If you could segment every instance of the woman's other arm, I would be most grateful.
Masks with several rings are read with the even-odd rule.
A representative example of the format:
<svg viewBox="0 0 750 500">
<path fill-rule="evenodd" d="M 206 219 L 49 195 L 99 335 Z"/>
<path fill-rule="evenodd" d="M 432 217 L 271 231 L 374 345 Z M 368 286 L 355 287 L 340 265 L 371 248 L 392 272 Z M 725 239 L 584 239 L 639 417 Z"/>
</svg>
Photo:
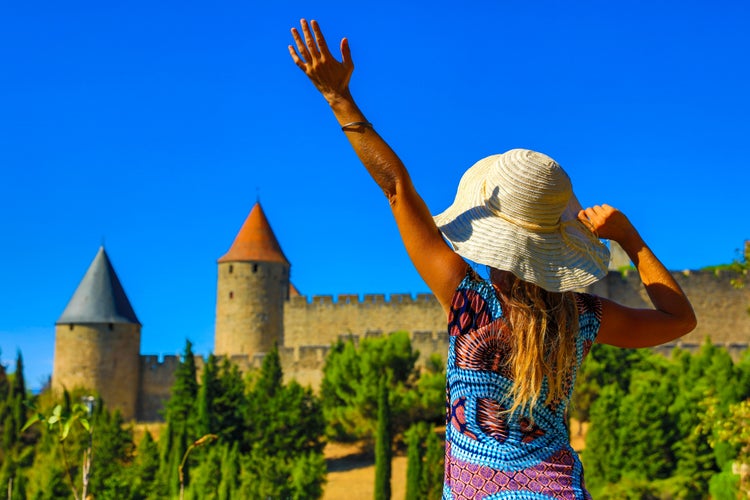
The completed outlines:
<svg viewBox="0 0 750 500">
<path fill-rule="evenodd" d="M 397 155 L 369 124 L 354 100 L 349 89 L 349 83 L 354 67 L 347 39 L 341 41 L 342 62 L 337 61 L 332 55 L 316 21 L 307 22 L 303 19 L 301 23 L 301 33 L 295 28 L 291 29 L 296 47 L 290 44 L 289 52 L 296 65 L 305 73 L 327 101 L 360 160 L 388 199 L 406 250 L 417 270 L 446 312 L 456 288 L 465 275 L 467 264 L 447 245 L 435 224 L 426 205 L 415 189 L 405 167 Z"/>
<path fill-rule="evenodd" d="M 608 205 L 603 205 L 584 209 L 578 217 L 586 222 L 599 237 L 615 241 L 622 246 L 639 272 L 640 278 L 655 309 L 639 309 L 626 307 L 606 299 L 602 299 L 602 320 L 597 340 L 601 343 L 630 348 L 655 346 L 668 342 L 688 333 L 695 328 L 697 321 L 690 302 L 671 274 L 656 257 L 624 214 Z"/>
</svg>

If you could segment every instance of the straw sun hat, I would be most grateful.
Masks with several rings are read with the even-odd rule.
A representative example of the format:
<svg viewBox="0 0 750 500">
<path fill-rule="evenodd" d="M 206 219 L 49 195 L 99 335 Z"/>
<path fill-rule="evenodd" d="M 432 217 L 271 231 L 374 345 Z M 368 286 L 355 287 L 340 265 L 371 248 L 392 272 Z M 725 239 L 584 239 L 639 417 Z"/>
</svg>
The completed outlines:
<svg viewBox="0 0 750 500">
<path fill-rule="evenodd" d="M 524 149 L 514 149 L 503 154 L 490 156 L 479 161 L 466 171 L 459 184 L 455 201 L 446 211 L 434 217 L 436 224 L 457 253 L 471 261 L 511 272 L 519 278 L 537 285 L 548 291 L 559 292 L 577 289 L 595 282 L 606 274 L 609 257 L 609 249 L 576 217 L 582 207 L 573 193 L 570 178 L 554 160 L 544 154 Z"/>
</svg>

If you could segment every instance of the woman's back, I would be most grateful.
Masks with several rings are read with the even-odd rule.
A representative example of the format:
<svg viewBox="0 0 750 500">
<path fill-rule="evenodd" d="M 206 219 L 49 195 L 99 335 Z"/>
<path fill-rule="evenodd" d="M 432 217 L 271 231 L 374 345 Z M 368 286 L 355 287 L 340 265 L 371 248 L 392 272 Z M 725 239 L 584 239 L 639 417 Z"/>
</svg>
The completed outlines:
<svg viewBox="0 0 750 500">
<path fill-rule="evenodd" d="M 492 284 L 469 271 L 455 293 L 449 316 L 450 346 L 447 365 L 447 389 L 445 498 L 484 498 L 500 491 L 513 492 L 518 499 L 523 491 L 531 498 L 589 498 L 584 486 L 582 468 L 577 456 L 570 446 L 565 414 L 577 370 L 595 339 L 599 328 L 601 308 L 598 298 L 585 294 L 576 294 L 579 327 L 575 339 L 576 360 L 565 384 L 565 396 L 547 404 L 548 384 L 544 381 L 538 402 L 531 408 L 519 409 L 510 415 L 506 411 L 512 404 L 513 376 L 507 364 L 512 344 L 502 305 Z"/>
</svg>

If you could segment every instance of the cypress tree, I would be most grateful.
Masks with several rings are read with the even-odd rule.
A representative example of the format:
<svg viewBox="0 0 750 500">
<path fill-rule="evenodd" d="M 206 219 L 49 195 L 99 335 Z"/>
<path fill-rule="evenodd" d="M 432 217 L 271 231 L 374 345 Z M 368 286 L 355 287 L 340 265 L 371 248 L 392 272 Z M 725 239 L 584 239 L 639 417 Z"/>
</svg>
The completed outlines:
<svg viewBox="0 0 750 500">
<path fill-rule="evenodd" d="M 112 499 L 121 496 L 116 493 L 126 487 L 128 482 L 124 474 L 124 467 L 132 462 L 133 452 L 132 431 L 124 426 L 124 422 L 119 411 L 110 412 L 104 407 L 101 399 L 99 399 L 94 409 L 93 429 L 93 459 L 90 491 L 106 497 L 107 492 Z"/>
<path fill-rule="evenodd" d="M 236 442 L 229 446 L 224 446 L 223 450 L 221 466 L 221 479 L 218 490 L 218 500 L 231 500 L 236 497 L 236 493 L 239 488 L 240 479 L 239 452 L 238 444 Z"/>
<path fill-rule="evenodd" d="M 283 374 L 277 345 L 275 344 L 272 350 L 265 355 L 262 365 L 259 377 L 255 384 L 254 391 L 256 393 L 271 398 L 275 395 L 277 390 L 282 386 L 283 378 Z"/>
<path fill-rule="evenodd" d="M 154 440 L 150 432 L 146 431 L 144 436 L 138 445 L 133 465 L 130 471 L 133 484 L 134 498 L 147 498 L 151 496 L 156 496 L 158 486 L 157 482 L 157 475 L 160 461 L 158 445 Z"/>
<path fill-rule="evenodd" d="M 23 357 L 20 349 L 17 353 L 16 364 L 11 391 L 11 395 L 16 396 L 21 396 L 21 403 L 25 402 L 27 396 L 24 375 Z"/>
<path fill-rule="evenodd" d="M 8 379 L 7 372 L 5 366 L 0 362 L 0 404 L 4 402 L 7 398 L 10 391 L 10 385 Z M 2 350 L 0 350 L 0 355 L 2 354 Z"/>
<path fill-rule="evenodd" d="M 197 426 L 198 430 L 197 434 L 200 436 L 217 431 L 216 420 L 214 413 L 214 400 L 219 390 L 218 376 L 218 363 L 217 359 L 213 354 L 209 354 L 207 361 L 204 367 L 201 379 L 201 384 L 198 392 L 197 413 Z"/>
<path fill-rule="evenodd" d="M 375 480 L 375 500 L 390 500 L 391 494 L 391 487 L 390 483 L 391 477 L 392 441 L 390 425 L 391 415 L 388 397 L 388 386 L 384 378 L 381 378 L 378 388 L 378 422 L 376 435 L 375 452 L 376 477 Z"/>
<path fill-rule="evenodd" d="M 186 425 L 186 428 L 195 438 L 197 433 L 195 427 L 196 422 L 195 409 L 195 403 L 197 399 L 198 391 L 197 372 L 194 354 L 192 350 L 192 343 L 187 339 L 185 349 L 175 373 L 175 381 L 172 388 L 171 397 L 167 403 L 165 411 L 165 417 L 167 421 L 172 423 L 176 428 L 178 423 Z"/>
<path fill-rule="evenodd" d="M 197 439 L 197 417 L 195 409 L 199 386 L 197 380 L 195 360 L 191 342 L 186 340 L 185 349 L 175 373 L 175 380 L 172 390 L 172 396 L 166 405 L 165 416 L 167 423 L 167 431 L 164 436 L 165 444 L 165 456 L 162 465 L 170 492 L 174 497 L 179 495 L 179 466 L 190 442 Z M 189 482 L 188 467 L 184 468 L 186 486 Z"/>
<path fill-rule="evenodd" d="M 247 412 L 248 402 L 246 392 L 246 386 L 238 367 L 225 358 L 218 373 L 216 394 L 213 399 L 213 413 L 215 421 L 215 428 L 212 432 L 216 433 L 224 440 L 228 442 L 238 442 L 242 440 L 245 429 L 245 417 Z"/>
<path fill-rule="evenodd" d="M 407 472 L 406 495 L 406 500 L 422 500 L 425 496 L 422 487 L 422 482 L 424 451 L 424 443 L 427 433 L 427 425 L 423 422 L 419 422 L 414 424 L 406 431 L 405 435 L 407 446 Z"/>
<path fill-rule="evenodd" d="M 620 434 L 616 431 L 620 426 L 621 422 L 620 411 L 620 402 L 626 396 L 618 384 L 610 384 L 603 388 L 591 409 L 591 419 L 592 425 L 586 436 L 586 444 L 583 454 L 583 461 L 586 466 L 586 482 L 592 486 L 615 483 L 622 477 L 622 465 L 623 445 L 620 440 Z"/>
</svg>

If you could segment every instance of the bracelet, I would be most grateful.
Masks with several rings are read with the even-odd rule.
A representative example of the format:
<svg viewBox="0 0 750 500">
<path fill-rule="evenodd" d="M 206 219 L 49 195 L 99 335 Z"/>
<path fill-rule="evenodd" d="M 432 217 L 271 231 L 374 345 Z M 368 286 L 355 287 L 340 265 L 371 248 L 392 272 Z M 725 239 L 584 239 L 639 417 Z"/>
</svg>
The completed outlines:
<svg viewBox="0 0 750 500">
<path fill-rule="evenodd" d="M 348 128 L 357 126 L 358 127 L 362 127 L 367 128 L 374 129 L 373 124 L 369 122 L 365 121 L 357 121 L 353 122 L 347 123 L 341 126 L 342 131 L 347 131 Z"/>
</svg>

